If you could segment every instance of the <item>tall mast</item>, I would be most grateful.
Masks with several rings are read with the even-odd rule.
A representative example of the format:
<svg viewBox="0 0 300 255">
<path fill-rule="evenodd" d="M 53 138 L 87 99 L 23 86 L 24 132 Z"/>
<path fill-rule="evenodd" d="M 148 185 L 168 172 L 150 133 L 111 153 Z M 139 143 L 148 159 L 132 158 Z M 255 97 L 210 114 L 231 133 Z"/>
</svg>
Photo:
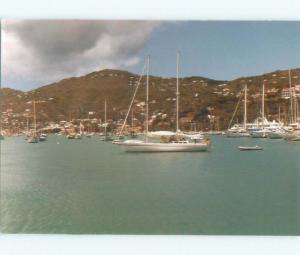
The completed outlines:
<svg viewBox="0 0 300 255">
<path fill-rule="evenodd" d="M 290 123 L 293 123 L 294 121 L 293 105 L 293 97 L 292 86 L 291 75 L 291 71 L 289 70 L 288 72 L 289 76 L 289 80 L 290 96 Z"/>
<path fill-rule="evenodd" d="M 298 98 L 294 97 L 296 98 L 296 101 L 297 105 L 296 103 L 297 107 L 297 120 L 299 124 L 299 103 Z"/>
<path fill-rule="evenodd" d="M 104 125 L 105 129 L 105 138 L 107 135 L 107 112 L 106 114 L 107 108 L 107 103 L 105 98 L 105 102 L 104 109 L 105 107 L 104 111 L 105 109 L 104 120 L 105 124 L 104 122 L 105 127 Z"/>
<path fill-rule="evenodd" d="M 177 51 L 177 69 L 176 67 L 177 71 L 176 84 L 176 132 L 179 132 L 179 65 L 180 57 L 180 53 L 181 52 Z"/>
<path fill-rule="evenodd" d="M 90 133 L 90 120 L 89 122 L 90 118 L 90 112 L 88 112 L 88 121 L 87 130 L 88 128 L 87 132 Z"/>
<path fill-rule="evenodd" d="M 265 85 L 263 80 L 262 91 L 262 127 L 264 128 L 265 111 L 265 103 L 264 105 L 265 101 L 264 103 L 265 93 Z"/>
<path fill-rule="evenodd" d="M 145 115 L 146 119 L 146 124 L 145 137 L 145 141 L 148 142 L 148 127 L 149 123 L 148 125 L 149 113 L 149 72 L 150 60 L 150 56 L 149 54 L 147 58 L 147 62 L 146 79 L 146 117 Z"/>
<path fill-rule="evenodd" d="M 26 127 L 27 131 L 26 132 L 27 134 L 25 135 L 29 135 L 29 125 L 28 114 L 26 117 Z"/>
<path fill-rule="evenodd" d="M 33 115 L 34 119 L 34 137 L 36 137 L 36 113 L 35 100 L 33 101 L 33 105 L 34 117 Z"/>
<path fill-rule="evenodd" d="M 133 121 L 134 123 L 133 116 L 133 109 L 132 112 L 131 124 L 132 130 L 133 128 Z"/>
<path fill-rule="evenodd" d="M 278 113 L 278 122 L 281 123 L 281 107 L 279 104 Z"/>
<path fill-rule="evenodd" d="M 245 96 L 244 101 L 244 128 L 246 131 L 247 125 L 247 84 L 245 84 L 244 95 Z"/>
<path fill-rule="evenodd" d="M 299 123 L 299 103 L 297 98 L 295 95 L 296 105 L 296 120 L 295 121 Z"/>
<path fill-rule="evenodd" d="M 294 121 L 296 124 L 298 117 L 298 104 L 296 96 L 295 92 L 296 93 L 294 89 L 293 93 L 294 103 Z"/>
</svg>

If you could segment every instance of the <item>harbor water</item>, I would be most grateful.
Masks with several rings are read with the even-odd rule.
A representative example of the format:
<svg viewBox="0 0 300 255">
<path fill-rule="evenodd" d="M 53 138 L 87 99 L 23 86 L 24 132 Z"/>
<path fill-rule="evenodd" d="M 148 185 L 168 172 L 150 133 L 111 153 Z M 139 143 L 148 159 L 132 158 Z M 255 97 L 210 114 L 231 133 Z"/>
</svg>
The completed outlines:
<svg viewBox="0 0 300 255">
<path fill-rule="evenodd" d="M 213 144 L 210 152 L 178 153 L 126 153 L 117 145 L 101 141 L 98 136 L 76 140 L 67 140 L 64 136 L 48 136 L 47 141 L 36 144 L 28 144 L 23 137 L 6 137 L 1 143 L 1 233 L 55 233 L 84 234 L 169 234 L 248 235 L 300 235 L 300 230 L 300 142 L 289 142 L 281 140 L 241 138 L 212 137 Z M 239 145 L 246 146 L 258 145 L 263 147 L 263 151 L 238 151 Z"/>
</svg>

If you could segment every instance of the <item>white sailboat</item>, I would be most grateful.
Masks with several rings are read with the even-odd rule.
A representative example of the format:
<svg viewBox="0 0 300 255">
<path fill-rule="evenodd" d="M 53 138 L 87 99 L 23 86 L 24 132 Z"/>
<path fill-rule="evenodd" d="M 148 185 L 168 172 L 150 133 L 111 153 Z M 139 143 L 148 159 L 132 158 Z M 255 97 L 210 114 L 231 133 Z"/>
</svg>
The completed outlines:
<svg viewBox="0 0 300 255">
<path fill-rule="evenodd" d="M 91 125 L 90 120 L 90 114 L 93 114 L 93 112 L 88 112 L 88 122 L 87 129 L 88 129 L 86 134 L 84 135 L 88 138 L 90 138 L 94 135 L 93 134 L 90 130 L 90 123 Z"/>
<path fill-rule="evenodd" d="M 130 137 L 133 138 L 137 138 L 138 135 L 137 134 L 134 130 L 134 118 L 133 109 L 132 111 L 131 122 L 131 126 Z"/>
<path fill-rule="evenodd" d="M 281 109 L 279 104 L 278 115 L 278 123 L 274 122 L 275 123 L 271 123 L 271 128 L 272 128 L 268 134 L 268 138 L 273 139 L 282 139 L 284 137 L 285 133 L 284 129 L 283 128 L 283 124 L 281 122 Z M 279 124 L 276 126 L 274 126 L 274 124 Z"/>
<path fill-rule="evenodd" d="M 36 126 L 36 114 L 35 99 L 33 102 L 33 114 L 34 126 L 34 130 L 32 135 L 27 139 L 28 143 L 37 143 L 39 142 L 39 138 L 37 137 Z"/>
<path fill-rule="evenodd" d="M 48 136 L 46 135 L 48 134 L 43 134 L 45 133 L 41 134 L 40 133 L 39 140 L 41 142 L 42 142 L 46 141 Z"/>
<path fill-rule="evenodd" d="M 107 102 L 105 98 L 104 107 L 104 136 L 102 137 L 101 138 L 102 141 L 112 141 L 114 140 L 109 134 L 108 136 L 107 129 L 108 124 L 107 121 Z"/>
<path fill-rule="evenodd" d="M 286 128 L 285 126 L 286 131 L 284 135 L 283 136 L 284 139 L 288 141 L 300 141 L 300 126 L 298 112 L 298 102 L 295 94 L 295 90 L 292 89 L 291 73 L 289 69 L 289 76 L 290 96 L 290 117 L 289 124 Z"/>
<path fill-rule="evenodd" d="M 286 126 L 283 128 L 287 131 L 286 134 L 289 138 L 291 135 L 291 134 L 296 133 L 296 137 L 298 133 L 297 131 L 300 130 L 299 113 L 298 105 L 298 101 L 295 92 L 295 87 L 292 86 L 291 73 L 289 69 L 289 79 L 290 97 L 290 105 L 289 118 L 289 122 L 288 126 Z"/>
<path fill-rule="evenodd" d="M 256 128 L 250 132 L 251 137 L 254 138 L 266 138 L 268 136 L 268 132 L 266 128 L 265 127 L 265 123 L 268 122 L 265 117 L 265 85 L 263 81 L 262 88 L 262 102 L 261 115 L 262 113 L 261 120 L 261 126 Z"/>
<path fill-rule="evenodd" d="M 197 139 L 188 139 L 182 140 L 174 139 L 173 141 L 165 142 L 149 142 L 148 140 L 149 126 L 148 122 L 149 116 L 149 72 L 150 58 L 148 55 L 147 62 L 147 68 L 146 91 L 146 112 L 145 116 L 146 120 L 145 133 L 145 141 L 137 140 L 128 140 L 118 144 L 126 151 L 131 152 L 192 152 L 207 151 L 210 145 L 210 142 Z M 179 71 L 179 52 L 177 52 L 177 71 L 176 94 L 177 99 L 176 106 L 176 133 L 180 132 L 179 131 L 178 113 L 179 111 L 179 79 L 178 75 Z"/>
<path fill-rule="evenodd" d="M 247 84 L 245 84 L 244 91 L 244 121 L 243 125 L 237 124 L 233 125 L 230 129 L 229 128 L 226 134 L 228 138 L 229 137 L 231 138 L 234 137 L 249 137 L 250 135 L 248 131 L 247 130 Z"/>
<path fill-rule="evenodd" d="M 2 128 L 0 128 L 0 140 L 4 140 L 4 137 L 2 133 Z"/>
<path fill-rule="evenodd" d="M 82 139 L 82 132 L 83 134 L 82 129 L 83 125 L 81 121 L 80 120 L 79 127 L 79 133 L 76 133 L 74 137 L 74 138 L 79 140 Z"/>
<path fill-rule="evenodd" d="M 0 140 L 4 140 L 4 137 L 2 133 L 2 123 L 0 123 Z"/>
</svg>

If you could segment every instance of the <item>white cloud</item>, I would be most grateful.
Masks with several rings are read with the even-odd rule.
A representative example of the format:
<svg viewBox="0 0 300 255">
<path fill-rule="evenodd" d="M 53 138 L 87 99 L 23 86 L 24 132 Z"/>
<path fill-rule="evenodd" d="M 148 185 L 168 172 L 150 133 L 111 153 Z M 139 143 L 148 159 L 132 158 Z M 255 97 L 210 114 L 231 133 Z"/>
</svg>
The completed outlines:
<svg viewBox="0 0 300 255">
<path fill-rule="evenodd" d="M 148 21 L 99 21 L 57 20 L 53 21 L 47 20 L 27 20 L 23 21 L 5 20 L 2 23 L 2 72 L 4 81 L 24 81 L 24 83 L 28 83 L 32 82 L 40 85 L 51 82 L 70 76 L 76 76 L 104 68 L 125 68 L 138 64 L 140 60 L 138 56 L 139 51 L 145 46 L 155 28 L 159 26 L 160 22 Z"/>
</svg>

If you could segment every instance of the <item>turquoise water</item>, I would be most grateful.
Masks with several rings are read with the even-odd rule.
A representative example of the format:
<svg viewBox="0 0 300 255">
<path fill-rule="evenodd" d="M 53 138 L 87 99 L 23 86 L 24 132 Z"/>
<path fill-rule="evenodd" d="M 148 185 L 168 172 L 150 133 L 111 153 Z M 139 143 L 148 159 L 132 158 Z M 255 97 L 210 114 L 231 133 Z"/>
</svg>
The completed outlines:
<svg viewBox="0 0 300 255">
<path fill-rule="evenodd" d="M 22 137 L 6 138 L 1 144 L 1 231 L 8 233 L 63 233 L 86 234 L 216 234 L 295 235 L 300 234 L 300 197 L 299 193 L 300 161 L 300 142 L 288 142 L 280 140 L 214 137 L 212 151 L 204 153 L 125 153 L 116 145 L 100 141 L 99 137 L 87 138 L 80 140 L 68 140 L 64 137 L 52 136 L 45 143 L 27 144 Z M 237 149 L 237 145 L 257 145 L 264 146 L 264 151 L 241 152 Z"/>
</svg>

